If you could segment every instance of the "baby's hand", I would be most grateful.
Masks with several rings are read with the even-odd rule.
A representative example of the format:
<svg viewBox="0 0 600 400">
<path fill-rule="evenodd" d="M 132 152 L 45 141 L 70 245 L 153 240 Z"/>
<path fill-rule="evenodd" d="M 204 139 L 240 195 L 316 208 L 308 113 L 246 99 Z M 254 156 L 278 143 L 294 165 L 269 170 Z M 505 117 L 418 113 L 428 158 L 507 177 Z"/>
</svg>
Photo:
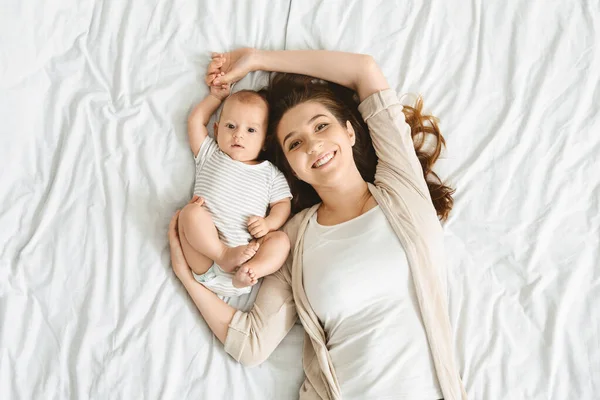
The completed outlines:
<svg viewBox="0 0 600 400">
<path fill-rule="evenodd" d="M 230 84 L 216 85 L 216 86 L 211 84 L 210 87 L 210 94 L 216 97 L 220 100 L 223 101 L 230 94 L 231 88 Z M 220 74 L 216 74 L 217 77 L 224 75 L 221 72 Z"/>
<path fill-rule="evenodd" d="M 251 216 L 248 221 L 248 230 L 252 236 L 256 238 L 260 238 L 266 235 L 270 230 L 267 223 L 265 218 L 257 216 Z"/>
</svg>

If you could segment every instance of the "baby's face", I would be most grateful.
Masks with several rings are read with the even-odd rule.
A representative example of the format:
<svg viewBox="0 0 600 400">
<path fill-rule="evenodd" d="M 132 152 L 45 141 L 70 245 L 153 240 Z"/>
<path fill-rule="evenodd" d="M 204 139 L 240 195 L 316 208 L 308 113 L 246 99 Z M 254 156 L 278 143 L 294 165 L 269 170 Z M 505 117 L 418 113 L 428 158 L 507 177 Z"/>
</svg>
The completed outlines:
<svg viewBox="0 0 600 400">
<path fill-rule="evenodd" d="M 235 99 L 230 99 L 225 103 L 217 128 L 216 126 L 215 132 L 219 148 L 233 159 L 239 161 L 250 164 L 254 163 L 258 157 L 264 145 L 266 135 L 267 125 L 268 109 L 266 104 L 260 100 L 243 103 Z"/>
</svg>

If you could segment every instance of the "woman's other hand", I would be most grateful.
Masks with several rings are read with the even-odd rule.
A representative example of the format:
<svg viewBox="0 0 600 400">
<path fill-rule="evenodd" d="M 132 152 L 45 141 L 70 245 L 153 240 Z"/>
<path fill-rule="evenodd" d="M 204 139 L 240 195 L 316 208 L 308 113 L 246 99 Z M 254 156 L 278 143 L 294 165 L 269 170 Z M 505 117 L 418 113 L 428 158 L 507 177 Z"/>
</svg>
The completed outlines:
<svg viewBox="0 0 600 400">
<path fill-rule="evenodd" d="M 230 52 L 224 53 L 212 53 L 212 60 L 209 65 L 205 79 L 207 85 L 211 86 L 235 83 L 243 78 L 250 72 L 256 70 L 256 58 L 257 50 L 250 48 L 241 48 Z"/>
</svg>

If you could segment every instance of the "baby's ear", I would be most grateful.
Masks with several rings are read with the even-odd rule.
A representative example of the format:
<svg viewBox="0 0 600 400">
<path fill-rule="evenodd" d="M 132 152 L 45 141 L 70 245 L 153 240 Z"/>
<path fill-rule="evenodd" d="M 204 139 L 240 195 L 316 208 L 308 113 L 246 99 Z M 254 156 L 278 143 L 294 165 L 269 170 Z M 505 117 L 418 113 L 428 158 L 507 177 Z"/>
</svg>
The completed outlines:
<svg viewBox="0 0 600 400">
<path fill-rule="evenodd" d="M 215 121 L 213 127 L 214 135 L 214 139 L 217 140 L 218 132 L 218 123 L 216 122 Z"/>
</svg>

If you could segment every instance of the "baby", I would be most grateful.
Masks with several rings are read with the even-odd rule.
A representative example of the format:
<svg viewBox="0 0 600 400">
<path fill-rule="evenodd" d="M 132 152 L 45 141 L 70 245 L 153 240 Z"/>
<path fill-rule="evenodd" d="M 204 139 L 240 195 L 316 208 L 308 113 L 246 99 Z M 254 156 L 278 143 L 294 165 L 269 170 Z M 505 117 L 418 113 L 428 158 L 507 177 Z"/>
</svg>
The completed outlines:
<svg viewBox="0 0 600 400">
<path fill-rule="evenodd" d="M 179 218 L 179 232 L 184 255 L 194 274 L 196 280 L 217 294 L 223 296 L 238 296 L 249 292 L 258 279 L 278 270 L 287 258 L 290 247 L 288 236 L 278 230 L 289 218 L 291 193 L 284 175 L 271 162 L 258 160 L 259 154 L 264 150 L 268 117 L 268 105 L 264 97 L 257 92 L 246 90 L 239 91 L 229 96 L 230 90 L 228 86 L 211 86 L 210 92 L 193 110 L 188 120 L 188 131 L 190 146 L 195 158 L 196 170 L 194 193 L 202 198 L 203 202 L 186 207 L 182 211 Z M 208 136 L 207 125 L 211 116 L 223 102 L 223 108 L 218 120 L 214 125 L 214 139 Z"/>
</svg>

